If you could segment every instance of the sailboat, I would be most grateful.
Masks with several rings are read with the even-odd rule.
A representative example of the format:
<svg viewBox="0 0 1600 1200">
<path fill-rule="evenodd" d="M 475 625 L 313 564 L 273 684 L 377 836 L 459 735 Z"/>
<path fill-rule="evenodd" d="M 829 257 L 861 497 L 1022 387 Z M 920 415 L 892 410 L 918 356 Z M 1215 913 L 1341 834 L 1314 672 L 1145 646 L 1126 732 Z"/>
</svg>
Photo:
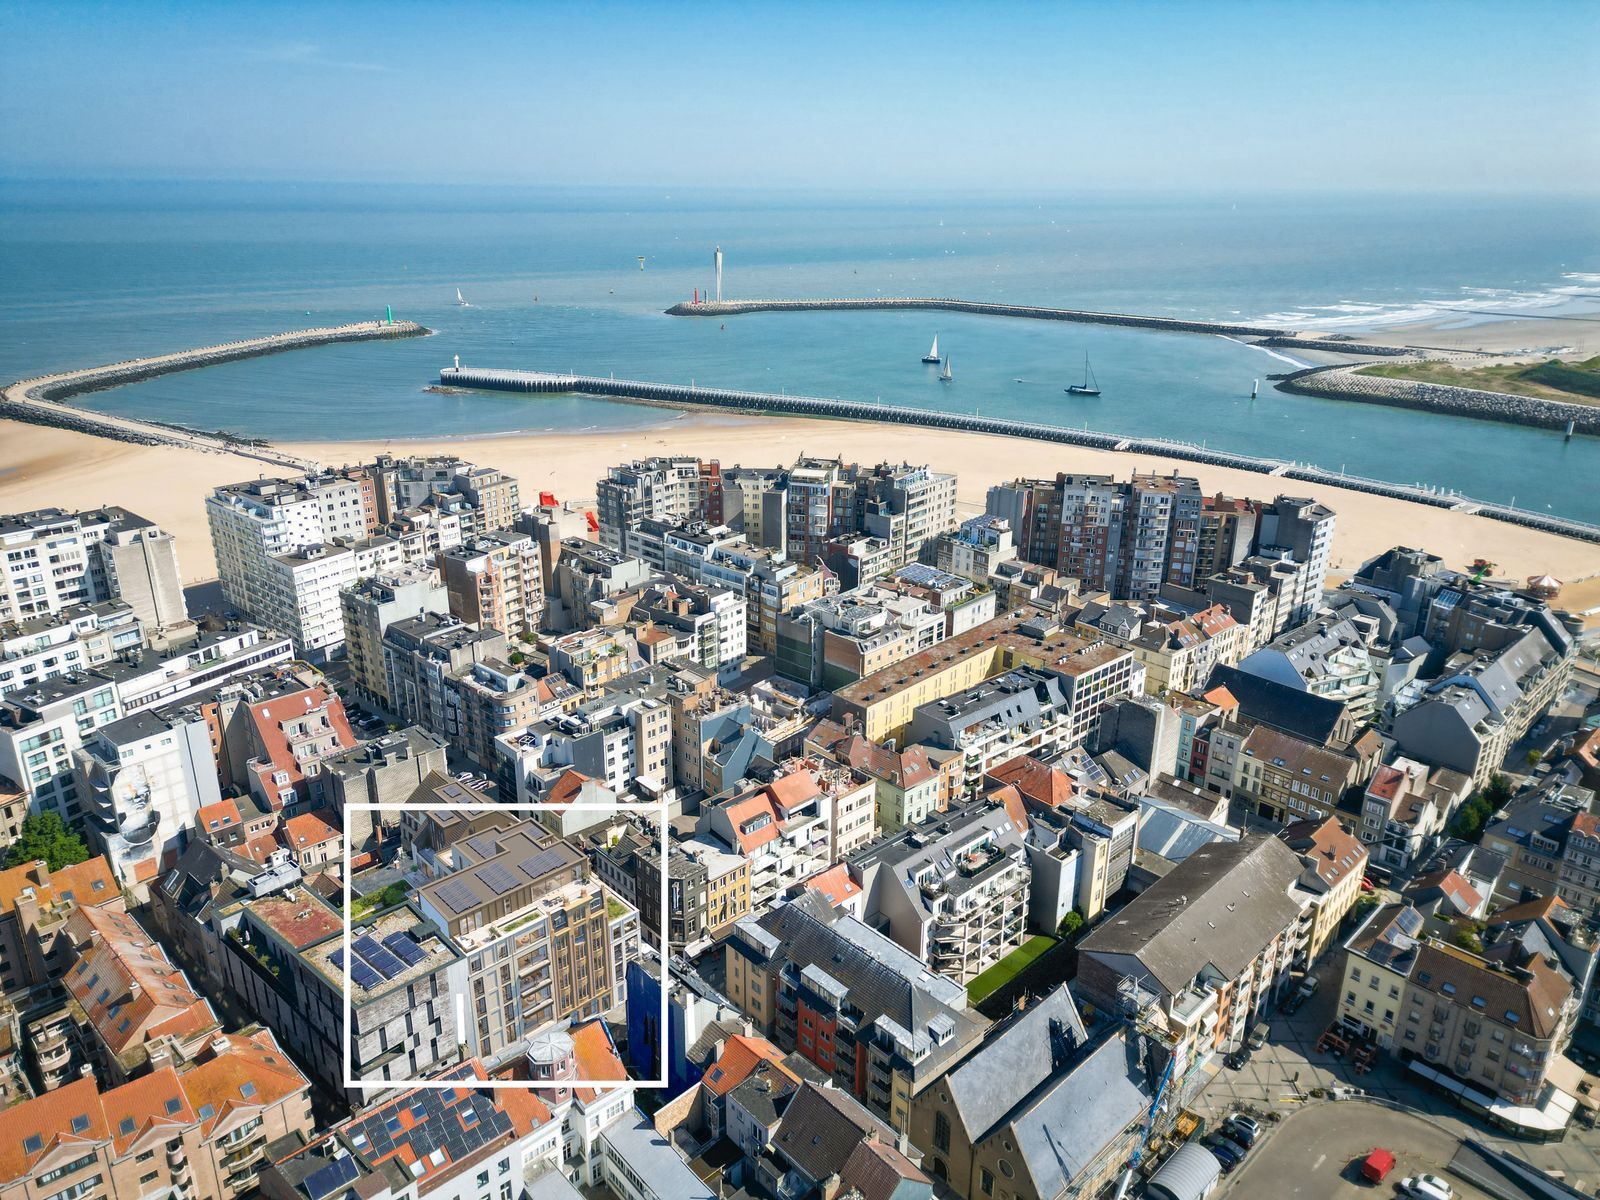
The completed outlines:
<svg viewBox="0 0 1600 1200">
<path fill-rule="evenodd" d="M 938 338 L 935 334 L 930 351 L 923 357 L 921 361 L 926 364 L 931 364 L 938 365 L 941 361 L 938 346 Z"/>
<path fill-rule="evenodd" d="M 466 301 L 459 287 L 456 289 L 457 295 L 457 300 L 456 302 L 459 307 L 471 307 L 470 303 Z"/>
<path fill-rule="evenodd" d="M 942 373 L 939 378 L 941 382 L 949 382 L 953 381 L 953 375 L 951 361 L 948 357 L 944 359 Z"/>
<path fill-rule="evenodd" d="M 1086 351 L 1085 360 L 1085 374 L 1084 383 L 1080 385 L 1070 385 L 1065 388 L 1066 392 L 1074 395 L 1097 396 L 1101 393 L 1089 362 L 1089 358 Z"/>
</svg>

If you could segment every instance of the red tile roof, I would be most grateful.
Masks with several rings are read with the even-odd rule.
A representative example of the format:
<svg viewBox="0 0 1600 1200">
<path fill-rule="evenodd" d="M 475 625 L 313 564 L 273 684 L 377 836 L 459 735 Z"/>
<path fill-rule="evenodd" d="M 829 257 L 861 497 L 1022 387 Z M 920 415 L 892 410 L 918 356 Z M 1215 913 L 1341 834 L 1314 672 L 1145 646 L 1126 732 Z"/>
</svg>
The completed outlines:
<svg viewBox="0 0 1600 1200">
<path fill-rule="evenodd" d="M 784 1055 L 773 1043 L 760 1036 L 736 1035 L 727 1040 L 718 1059 L 707 1072 L 702 1082 L 713 1096 L 723 1096 L 748 1078 L 763 1061 L 781 1065 Z"/>
<path fill-rule="evenodd" d="M 104 856 L 97 856 L 79 864 L 63 867 L 53 872 L 34 863 L 25 863 L 0 872 L 0 914 L 13 911 L 24 890 L 31 887 L 34 892 L 34 899 L 41 909 L 48 910 L 70 897 L 72 902 L 82 906 L 96 907 L 121 898 L 121 893 Z"/>
<path fill-rule="evenodd" d="M 218 832 L 231 827 L 237 827 L 242 823 L 238 807 L 234 799 L 225 799 L 215 803 L 200 807 L 196 812 L 196 825 L 203 832 Z"/>
<path fill-rule="evenodd" d="M 309 1082 L 280 1049 L 270 1032 L 263 1029 L 248 1037 L 238 1034 L 227 1035 L 226 1046 L 181 1074 L 178 1080 L 207 1137 L 227 1130 L 228 1126 L 246 1120 L 261 1108 L 275 1105 L 294 1093 L 309 1089 Z"/>
<path fill-rule="evenodd" d="M 854 897 L 862 893 L 862 889 L 851 877 L 845 864 L 838 863 L 804 881 L 805 886 L 822 894 L 831 906 L 837 907 Z"/>
<path fill-rule="evenodd" d="M 171 962 L 132 916 L 100 907 L 75 910 L 67 929 L 75 941 L 88 947 L 62 980 L 106 1045 L 118 1056 L 161 1033 L 190 1035 L 218 1025 L 208 1005 L 193 989 L 184 973 Z"/>
<path fill-rule="evenodd" d="M 1073 780 L 1067 774 L 1030 756 L 1022 755 L 992 767 L 985 775 L 985 783 L 992 786 L 1012 785 L 1023 796 L 1043 806 L 1054 809 L 1070 803 L 1074 794 Z"/>
<path fill-rule="evenodd" d="M 316 810 L 289 818 L 283 825 L 283 839 L 293 851 L 333 840 L 341 836 L 341 831 L 332 818 L 332 814 L 326 810 Z"/>
<path fill-rule="evenodd" d="M 4 1131 L 0 1133 L 0 1178 L 9 1182 L 27 1176 L 33 1164 L 62 1145 L 90 1146 L 108 1139 L 110 1132 L 94 1078 L 81 1077 L 61 1087 L 6 1110 Z M 40 1138 L 39 1150 L 28 1150 L 26 1142 L 31 1135 Z"/>
</svg>

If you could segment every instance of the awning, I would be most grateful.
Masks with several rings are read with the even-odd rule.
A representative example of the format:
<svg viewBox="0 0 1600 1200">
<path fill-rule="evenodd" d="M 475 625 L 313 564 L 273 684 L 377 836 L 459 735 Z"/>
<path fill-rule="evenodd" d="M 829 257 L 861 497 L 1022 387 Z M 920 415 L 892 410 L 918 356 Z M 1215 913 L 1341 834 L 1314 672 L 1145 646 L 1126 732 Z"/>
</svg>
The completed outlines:
<svg viewBox="0 0 1600 1200">
<path fill-rule="evenodd" d="M 1514 1128 L 1543 1133 L 1561 1131 L 1569 1123 L 1576 1105 L 1576 1099 L 1556 1087 L 1547 1085 L 1545 1102 L 1540 1106 L 1517 1105 L 1470 1087 L 1418 1060 L 1410 1062 L 1411 1070 L 1488 1113 L 1492 1118 Z"/>
</svg>

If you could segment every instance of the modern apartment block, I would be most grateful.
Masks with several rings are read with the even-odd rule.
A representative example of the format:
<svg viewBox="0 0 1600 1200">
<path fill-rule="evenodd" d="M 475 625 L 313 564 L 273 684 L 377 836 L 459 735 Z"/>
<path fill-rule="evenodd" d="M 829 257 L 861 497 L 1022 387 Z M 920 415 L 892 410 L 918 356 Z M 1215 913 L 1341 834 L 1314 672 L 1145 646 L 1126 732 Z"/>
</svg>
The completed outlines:
<svg viewBox="0 0 1600 1200">
<path fill-rule="evenodd" d="M 440 553 L 438 563 L 449 598 L 450 612 L 462 621 L 483 628 L 493 628 L 511 637 L 536 633 L 541 627 L 544 608 L 544 586 L 539 549 L 531 535 L 500 531 L 479 534 L 460 545 Z"/>
<path fill-rule="evenodd" d="M 452 991 L 464 998 L 465 1029 L 458 1031 L 472 1056 L 493 1060 L 524 1039 L 555 1022 L 601 1015 L 616 1002 L 623 981 L 613 977 L 612 921 L 604 886 L 592 876 L 584 856 L 531 821 L 465 838 L 448 847 L 453 869 L 417 891 L 418 910 L 443 932 L 462 957 L 452 976 Z"/>
<path fill-rule="evenodd" d="M 1031 875 L 1022 832 L 1003 806 L 982 801 L 895 833 L 859 851 L 847 860 L 851 876 L 864 889 L 866 919 L 942 975 L 965 984 L 1019 945 L 1026 937 Z"/>
<path fill-rule="evenodd" d="M 526 802 L 544 801 L 562 775 L 573 769 L 619 794 L 643 792 L 658 794 L 673 785 L 672 725 L 665 680 L 640 672 L 592 699 L 500 734 L 496 740 L 496 769 L 504 793 Z"/>
<path fill-rule="evenodd" d="M 705 519 L 710 496 L 720 493 L 711 486 L 718 465 L 683 456 L 667 458 L 657 457 L 612 467 L 597 485 L 597 504 L 601 544 L 614 551 L 622 551 L 626 531 L 645 519 Z"/>
<path fill-rule="evenodd" d="M 147 643 L 146 631 L 131 607 L 121 601 L 104 601 L 92 604 L 71 606 L 47 615 L 19 621 L 0 622 L 0 696 L 105 664 L 122 655 L 139 652 Z"/>
<path fill-rule="evenodd" d="M 809 891 L 760 915 L 741 920 L 725 943 L 726 994 L 777 1046 L 800 1054 L 897 1131 L 908 1130 L 913 1100 L 977 1045 L 988 1022 L 968 1009 L 965 987 L 928 970 L 926 963 L 868 925 L 831 907 L 818 893 Z"/>
<path fill-rule="evenodd" d="M 182 625 L 188 622 L 174 538 L 155 524 L 121 507 L 70 513 L 54 508 L 0 517 L 0 625 L 56 615 L 64 609 L 112 600 L 123 600 L 150 632 Z"/>
<path fill-rule="evenodd" d="M 365 579 L 340 594 L 347 657 L 352 683 L 361 699 L 386 711 L 393 711 L 383 647 L 384 633 L 396 621 L 450 612 L 450 594 L 433 567 L 414 564 Z"/>
<path fill-rule="evenodd" d="M 1288 624 L 1299 625 L 1310 619 L 1321 602 L 1336 524 L 1336 515 L 1324 505 L 1308 498 L 1279 495 L 1269 504 L 1262 505 L 1258 513 L 1254 552 L 1267 557 L 1287 558 L 1306 567 L 1291 600 Z"/>
</svg>

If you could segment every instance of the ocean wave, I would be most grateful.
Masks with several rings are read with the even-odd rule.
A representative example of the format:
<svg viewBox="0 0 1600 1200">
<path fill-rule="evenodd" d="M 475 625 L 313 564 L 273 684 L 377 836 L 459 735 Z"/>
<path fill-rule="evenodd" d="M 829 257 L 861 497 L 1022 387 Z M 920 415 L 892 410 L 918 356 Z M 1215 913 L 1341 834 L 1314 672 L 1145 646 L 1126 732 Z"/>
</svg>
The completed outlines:
<svg viewBox="0 0 1600 1200">
<path fill-rule="evenodd" d="M 1461 287 L 1455 297 L 1442 297 L 1401 302 L 1386 302 L 1345 299 L 1327 305 L 1307 305 L 1254 318 L 1259 323 L 1306 329 L 1375 329 L 1454 318 L 1467 322 L 1521 313 L 1549 316 L 1551 309 L 1570 308 L 1574 314 L 1592 311 L 1596 307 L 1583 301 L 1596 299 L 1591 290 L 1600 285 L 1600 273 L 1570 272 L 1562 274 L 1563 283 L 1538 290 L 1484 287 Z"/>
</svg>

